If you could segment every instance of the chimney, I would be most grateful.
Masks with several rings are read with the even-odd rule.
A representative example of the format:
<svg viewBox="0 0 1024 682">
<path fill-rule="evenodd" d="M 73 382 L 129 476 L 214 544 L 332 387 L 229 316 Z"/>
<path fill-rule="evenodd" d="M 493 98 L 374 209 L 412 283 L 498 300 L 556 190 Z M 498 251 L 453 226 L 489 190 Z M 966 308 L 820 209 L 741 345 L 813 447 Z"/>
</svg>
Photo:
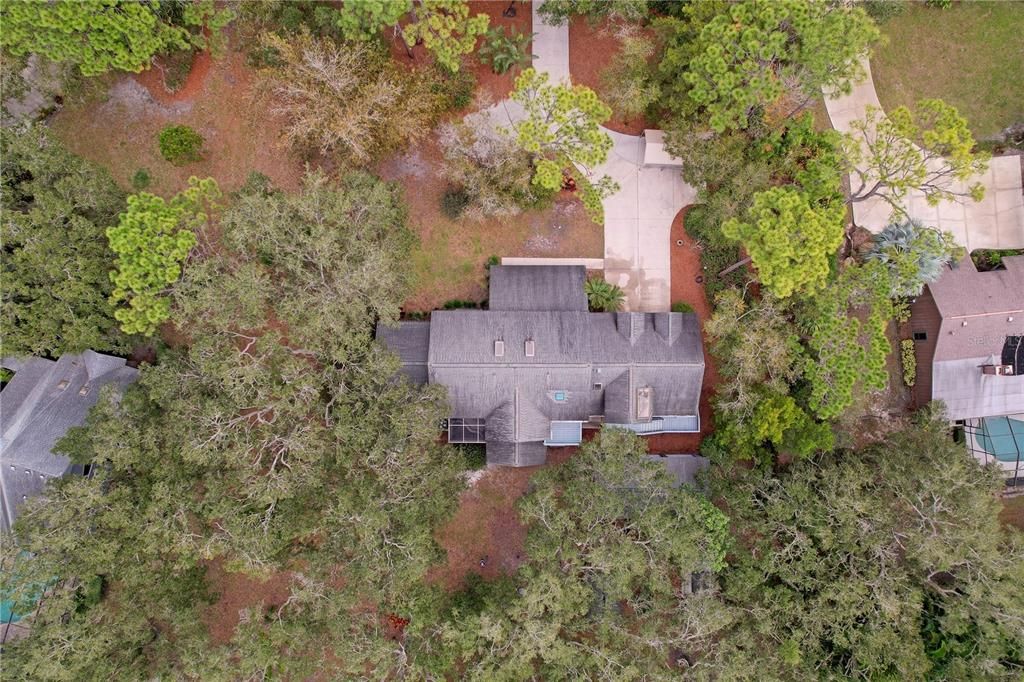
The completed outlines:
<svg viewBox="0 0 1024 682">
<path fill-rule="evenodd" d="M 535 357 L 535 343 L 533 339 L 527 339 L 525 342 L 525 357 Z"/>
<path fill-rule="evenodd" d="M 499 339 L 494 341 L 494 353 L 495 357 L 503 357 L 505 348 L 503 340 Z"/>
</svg>

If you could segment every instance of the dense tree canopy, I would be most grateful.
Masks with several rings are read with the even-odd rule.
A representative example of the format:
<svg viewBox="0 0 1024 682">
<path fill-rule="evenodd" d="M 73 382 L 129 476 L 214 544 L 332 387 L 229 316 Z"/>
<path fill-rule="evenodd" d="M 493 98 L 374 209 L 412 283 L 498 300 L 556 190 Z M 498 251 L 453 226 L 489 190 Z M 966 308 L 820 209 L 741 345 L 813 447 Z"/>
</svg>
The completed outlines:
<svg viewBox="0 0 1024 682">
<path fill-rule="evenodd" d="M 728 128 L 746 128 L 753 109 L 774 104 L 792 88 L 800 96 L 809 98 L 819 94 L 822 87 L 845 90 L 863 73 L 859 61 L 880 34 L 863 9 L 819 0 L 778 0 L 771 2 L 745 1 L 720 4 L 720 10 L 700 29 L 683 77 L 690 86 L 688 98 L 707 110 L 711 127 L 720 132 Z"/>
<path fill-rule="evenodd" d="M 1017 586 L 1024 575 L 1024 547 L 1019 531 L 999 526 L 997 492 L 1001 484 L 995 471 L 982 469 L 948 434 L 943 420 L 925 420 L 892 434 L 887 442 L 855 452 L 839 452 L 776 474 L 734 469 L 716 482 L 735 524 L 747 530 L 724 579 L 725 601 L 748 610 L 716 653 L 724 674 L 757 668 L 759 679 L 1014 679 L 1022 667 L 1024 601 Z"/>
<path fill-rule="evenodd" d="M 352 615 L 368 602 L 393 612 L 411 613 L 423 590 L 422 576 L 441 556 L 431 534 L 457 500 L 459 459 L 437 441 L 437 424 L 446 411 L 440 388 L 421 389 L 393 379 L 398 363 L 371 340 L 372 322 L 394 320 L 404 289 L 403 263 L 411 243 L 395 188 L 364 175 L 352 175 L 334 188 L 315 175 L 300 196 L 286 196 L 255 183 L 221 219 L 225 248 L 200 252 L 173 290 L 172 319 L 190 334 L 188 347 L 163 354 L 121 401 L 102 401 L 84 429 L 72 433 L 61 448 L 77 461 L 98 463 L 95 478 L 61 480 L 47 496 L 28 503 L 15 530 L 20 545 L 32 552 L 18 557 L 18 597 L 28 599 L 53 577 L 58 578 L 38 615 L 39 630 L 5 656 L 5 665 L 36 679 L 91 679 L 102 673 L 127 678 L 172 671 L 177 675 L 234 677 L 232 665 L 249 672 L 302 670 L 317 618 L 327 618 L 343 659 L 363 667 L 364 658 L 383 652 L 387 639 L 368 635 L 369 619 Z M 241 629 L 231 649 L 244 655 L 233 664 L 208 640 L 198 615 L 203 603 L 204 573 L 210 561 L 263 576 L 291 569 L 295 600 L 274 627 L 257 619 Z M 99 603 L 67 619 L 79 587 L 98 574 L 112 587 Z M 298 627 L 295 655 L 263 659 L 267 640 Z M 57 640 L 81 642 L 82 652 L 55 649 Z"/>
<path fill-rule="evenodd" d="M 385 27 L 391 27 L 396 35 L 400 35 L 409 49 L 420 43 L 432 54 L 439 64 L 453 72 L 459 70 L 463 56 L 473 51 L 478 37 L 486 32 L 490 17 L 482 12 L 471 16 L 466 0 L 349 0 L 341 6 L 337 20 L 343 36 L 350 40 L 365 40 L 373 38 Z"/>
<path fill-rule="evenodd" d="M 199 179 L 194 177 L 189 180 L 189 188 L 167 200 L 145 192 L 129 196 L 127 210 L 120 215 L 117 224 L 105 230 L 111 249 L 116 255 L 110 277 L 114 285 L 110 298 L 111 305 L 124 304 L 128 307 L 116 308 L 114 315 L 126 333 L 151 336 L 170 316 L 169 287 L 179 280 L 184 262 L 197 242 L 196 232 L 207 220 L 206 208 L 221 195 L 213 178 Z"/>
<path fill-rule="evenodd" d="M 786 298 L 798 292 L 812 291 L 824 284 L 829 274 L 829 257 L 836 253 L 843 237 L 845 208 L 840 202 L 833 202 L 823 205 L 814 205 L 806 194 L 790 188 L 776 187 L 757 194 L 744 222 L 732 218 L 721 226 L 725 236 L 741 241 L 758 271 L 758 277 L 762 284 L 777 297 Z"/>
<path fill-rule="evenodd" d="M 727 537 L 725 516 L 699 494 L 675 487 L 662 465 L 646 461 L 644 441 L 629 432 L 606 429 L 565 463 L 539 472 L 529 493 L 520 503 L 522 518 L 531 525 L 525 549 L 530 563 L 518 576 L 520 589 L 505 600 L 494 600 L 476 613 L 464 613 L 450 623 L 445 634 L 464 652 L 467 679 L 525 679 L 535 675 L 546 679 L 667 679 L 676 674 L 668 662 L 709 642 L 716 616 L 705 613 L 710 595 L 687 595 L 680 583 L 690 581 L 691 573 L 723 569 Z"/>
<path fill-rule="evenodd" d="M 40 126 L 0 128 L 0 156 L 2 215 L 0 238 L 3 246 L 2 309 L 4 354 L 60 355 L 67 352 L 75 353 L 90 348 L 100 351 L 125 349 L 126 339 L 119 333 L 108 298 L 114 286 L 108 277 L 114 258 L 104 234 L 106 227 L 115 223 L 126 202 L 123 193 L 106 172 L 70 154 Z"/>
<path fill-rule="evenodd" d="M 0 34 L 0 45 L 18 55 L 34 52 L 42 54 L 52 61 L 76 63 L 84 76 L 94 76 L 114 69 L 138 73 L 147 68 L 155 55 L 165 50 L 205 46 L 206 39 L 199 29 L 206 27 L 215 31 L 225 24 L 230 17 L 229 10 L 216 11 L 212 0 L 176 3 L 172 1 L 135 2 L 120 0 L 58 0 L 54 2 L 9 2 L 0 7 L 0 22 L 5 28 Z"/>
<path fill-rule="evenodd" d="M 673 16 L 656 20 L 654 25 L 664 44 L 656 76 L 661 95 L 660 108 L 673 114 L 700 118 L 718 132 L 745 128 L 756 121 L 758 114 L 783 101 L 785 109 L 797 109 L 802 101 L 819 95 L 822 88 L 845 90 L 862 75 L 860 60 L 880 34 L 862 8 L 816 0 L 790 0 L 768 3 L 752 0 L 740 2 L 711 1 L 680 4 Z"/>
</svg>

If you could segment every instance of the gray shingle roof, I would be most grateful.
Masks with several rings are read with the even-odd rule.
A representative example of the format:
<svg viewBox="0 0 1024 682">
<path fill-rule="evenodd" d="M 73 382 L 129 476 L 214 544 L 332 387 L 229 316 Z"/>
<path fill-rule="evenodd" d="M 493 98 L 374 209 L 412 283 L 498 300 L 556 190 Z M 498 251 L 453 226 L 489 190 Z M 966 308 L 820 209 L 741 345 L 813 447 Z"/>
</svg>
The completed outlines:
<svg viewBox="0 0 1024 682">
<path fill-rule="evenodd" d="M 586 272 L 584 266 L 508 266 L 496 265 L 489 268 L 489 297 L 488 306 L 490 310 L 513 311 L 568 311 L 585 312 L 589 309 L 584 287 Z"/>
<path fill-rule="evenodd" d="M 40 492 L 48 479 L 58 477 L 75 470 L 68 458 L 52 454 L 53 445 L 73 426 L 80 425 L 99 397 L 100 391 L 106 384 L 115 384 L 123 388 L 135 380 L 138 371 L 126 366 L 123 359 L 87 351 L 80 355 L 64 355 L 57 362 L 40 358 L 4 359 L 2 365 L 16 370 L 16 374 L 0 394 L 0 493 L 2 497 L 0 526 L 7 531 L 16 517 L 18 508 L 25 498 Z"/>
<path fill-rule="evenodd" d="M 452 417 L 486 418 L 488 463 L 522 466 L 544 462 L 543 441 L 550 438 L 552 421 L 588 421 L 591 416 L 603 415 L 607 423 L 631 423 L 637 419 L 635 392 L 641 388 L 650 388 L 654 416 L 697 416 L 705 362 L 697 317 L 689 313 L 585 313 L 585 295 L 582 309 L 523 309 L 434 311 L 430 323 L 404 322 L 396 329 L 378 327 L 378 338 L 401 356 L 405 373 L 422 377 L 447 388 Z M 582 294 L 584 270 L 573 266 L 497 266 L 492 269 L 492 305 L 516 306 L 517 295 L 549 301 L 548 305 L 569 305 L 570 298 L 542 294 L 543 287 L 556 282 Z M 662 421 L 662 424 L 692 424 L 695 420 Z M 496 340 L 503 343 L 501 355 L 495 353 Z M 495 288 L 508 290 L 495 299 Z"/>
<path fill-rule="evenodd" d="M 942 318 L 932 365 L 932 398 L 945 402 L 949 419 L 962 419 L 1024 413 L 1024 375 L 1017 370 L 1017 376 L 992 376 L 982 374 L 981 365 L 1000 364 L 1007 336 L 1024 336 L 1024 256 L 1004 258 L 1005 270 L 978 272 L 969 256 L 955 268 L 947 269 L 937 281 L 927 285 Z"/>
</svg>

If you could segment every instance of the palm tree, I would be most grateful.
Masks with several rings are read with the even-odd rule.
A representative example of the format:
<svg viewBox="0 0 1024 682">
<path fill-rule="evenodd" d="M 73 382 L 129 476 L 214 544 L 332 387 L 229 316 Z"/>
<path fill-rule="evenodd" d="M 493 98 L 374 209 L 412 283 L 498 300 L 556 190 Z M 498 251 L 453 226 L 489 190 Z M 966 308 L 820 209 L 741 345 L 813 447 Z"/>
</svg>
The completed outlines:
<svg viewBox="0 0 1024 682">
<path fill-rule="evenodd" d="M 907 221 L 897 224 L 891 224 L 875 236 L 871 251 L 864 256 L 869 260 L 880 260 L 888 266 L 893 275 L 892 296 L 897 297 L 912 297 L 920 294 L 925 284 L 937 280 L 943 271 L 943 267 L 958 260 L 962 252 L 956 245 L 952 235 L 930 227 L 926 227 L 915 221 Z"/>
<path fill-rule="evenodd" d="M 624 293 L 620 287 L 611 284 L 603 279 L 594 278 L 586 280 L 585 289 L 588 298 L 589 306 L 592 311 L 609 312 L 616 312 L 622 307 L 624 300 Z"/>
</svg>

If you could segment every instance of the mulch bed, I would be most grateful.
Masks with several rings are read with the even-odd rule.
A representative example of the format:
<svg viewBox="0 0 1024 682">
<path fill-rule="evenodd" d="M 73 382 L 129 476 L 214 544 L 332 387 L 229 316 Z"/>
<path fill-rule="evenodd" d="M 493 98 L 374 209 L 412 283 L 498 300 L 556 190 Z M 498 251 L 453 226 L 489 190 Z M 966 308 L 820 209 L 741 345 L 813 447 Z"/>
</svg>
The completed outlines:
<svg viewBox="0 0 1024 682">
<path fill-rule="evenodd" d="M 696 277 L 703 274 L 700 262 L 700 251 L 694 240 L 686 233 L 684 224 L 686 212 L 692 207 L 688 206 L 683 208 L 675 218 L 671 228 L 671 299 L 673 303 L 683 302 L 691 306 L 701 322 L 701 330 L 705 351 L 705 372 L 700 401 L 701 432 L 697 434 L 663 434 L 647 438 L 648 448 L 651 453 L 667 454 L 671 453 L 694 454 L 699 452 L 701 441 L 714 430 L 711 400 L 721 379 L 708 348 L 709 342 L 702 325 L 711 317 L 711 307 L 705 295 L 703 284 L 697 282 Z M 684 243 L 680 246 L 676 242 L 680 240 Z"/>
</svg>

